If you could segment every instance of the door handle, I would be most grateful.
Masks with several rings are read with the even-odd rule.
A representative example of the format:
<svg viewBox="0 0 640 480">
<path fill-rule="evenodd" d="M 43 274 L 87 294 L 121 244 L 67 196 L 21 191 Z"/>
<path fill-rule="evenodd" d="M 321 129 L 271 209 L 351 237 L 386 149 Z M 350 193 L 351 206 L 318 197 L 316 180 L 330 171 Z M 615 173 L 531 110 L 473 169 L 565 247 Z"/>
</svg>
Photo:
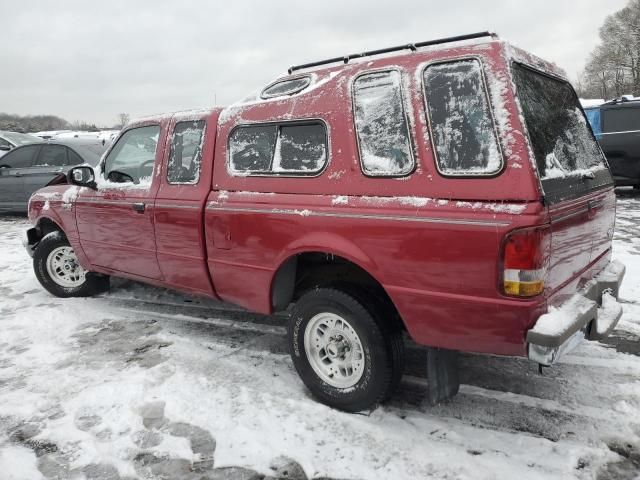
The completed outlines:
<svg viewBox="0 0 640 480">
<path fill-rule="evenodd" d="M 21 173 L 17 172 L 14 174 L 14 177 L 22 177 L 23 175 Z"/>
<path fill-rule="evenodd" d="M 141 202 L 137 203 L 133 203 L 132 205 L 132 209 L 138 213 L 144 213 L 145 211 L 145 204 Z"/>
</svg>

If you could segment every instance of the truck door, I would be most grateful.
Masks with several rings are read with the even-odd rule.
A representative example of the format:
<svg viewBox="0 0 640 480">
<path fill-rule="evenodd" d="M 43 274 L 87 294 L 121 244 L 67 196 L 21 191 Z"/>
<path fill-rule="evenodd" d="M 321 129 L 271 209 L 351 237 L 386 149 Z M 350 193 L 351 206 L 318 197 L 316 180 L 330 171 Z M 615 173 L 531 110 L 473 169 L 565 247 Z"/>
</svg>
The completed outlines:
<svg viewBox="0 0 640 480">
<path fill-rule="evenodd" d="M 159 185 L 158 175 L 161 169 L 168 121 L 132 126 L 122 134 L 101 163 L 96 172 L 98 190 L 81 189 L 75 202 L 77 226 L 82 247 L 92 265 L 142 278 L 161 279 L 162 275 L 157 261 L 154 228 L 154 204 Z"/>
<path fill-rule="evenodd" d="M 177 288 L 211 296 L 213 292 L 206 262 L 206 249 L 203 222 L 203 211 L 210 188 L 213 164 L 213 148 L 215 140 L 217 112 L 211 115 L 187 116 L 174 117 L 171 123 L 170 136 L 165 157 L 165 167 L 161 176 L 159 189 L 154 210 L 155 232 L 158 260 L 165 282 Z"/>
</svg>

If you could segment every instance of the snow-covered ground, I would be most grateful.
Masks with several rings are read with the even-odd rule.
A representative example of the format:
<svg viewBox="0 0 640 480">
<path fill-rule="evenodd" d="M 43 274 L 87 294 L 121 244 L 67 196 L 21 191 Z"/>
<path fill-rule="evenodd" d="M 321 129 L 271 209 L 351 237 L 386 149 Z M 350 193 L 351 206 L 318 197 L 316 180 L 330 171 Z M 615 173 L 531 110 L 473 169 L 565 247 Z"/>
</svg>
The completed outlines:
<svg viewBox="0 0 640 480">
<path fill-rule="evenodd" d="M 627 190 L 619 197 L 615 255 L 629 268 L 621 294 L 626 312 L 613 337 L 600 344 L 584 344 L 559 365 L 539 375 L 536 366 L 523 359 L 463 355 L 461 393 L 449 404 L 431 408 L 425 400 L 425 351 L 409 344 L 405 380 L 391 402 L 367 414 L 351 415 L 332 410 L 312 400 L 294 371 L 286 351 L 283 318 L 254 315 L 233 307 L 120 280 L 115 280 L 110 293 L 94 299 L 60 299 L 50 296 L 38 284 L 20 242 L 26 219 L 0 216 L 0 478 L 33 480 L 61 478 L 86 479 L 162 478 L 173 479 L 261 478 L 265 475 L 290 478 L 395 479 L 441 478 L 456 479 L 634 479 L 640 472 L 640 199 Z"/>
</svg>

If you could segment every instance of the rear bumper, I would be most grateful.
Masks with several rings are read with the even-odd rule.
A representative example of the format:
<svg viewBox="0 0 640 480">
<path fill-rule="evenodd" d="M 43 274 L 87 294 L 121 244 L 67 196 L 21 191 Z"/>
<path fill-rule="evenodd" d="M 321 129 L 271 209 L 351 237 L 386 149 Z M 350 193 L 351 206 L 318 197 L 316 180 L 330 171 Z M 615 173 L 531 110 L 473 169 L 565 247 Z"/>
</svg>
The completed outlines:
<svg viewBox="0 0 640 480">
<path fill-rule="evenodd" d="M 560 357 L 574 349 L 584 339 L 592 341 L 607 337 L 617 324 L 622 314 L 622 308 L 616 301 L 621 283 L 625 273 L 625 266 L 617 261 L 612 261 L 604 269 L 568 300 L 558 307 L 551 307 L 549 312 L 539 317 L 534 327 L 527 332 L 528 358 L 544 366 L 549 366 L 556 362 Z"/>
</svg>

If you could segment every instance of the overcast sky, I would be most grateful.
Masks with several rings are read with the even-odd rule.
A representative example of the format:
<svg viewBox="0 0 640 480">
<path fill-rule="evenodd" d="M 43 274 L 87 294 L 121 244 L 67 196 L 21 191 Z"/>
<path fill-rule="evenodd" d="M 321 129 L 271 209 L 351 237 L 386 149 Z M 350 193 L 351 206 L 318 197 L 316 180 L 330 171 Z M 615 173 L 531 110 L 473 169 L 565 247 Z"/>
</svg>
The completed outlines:
<svg viewBox="0 0 640 480">
<path fill-rule="evenodd" d="M 376 48 L 477 31 L 492 30 L 519 46 L 560 65 L 574 78 L 583 67 L 587 56 L 598 41 L 598 30 L 605 17 L 623 7 L 627 0 L 539 0 L 532 2 L 517 0 L 397 0 L 382 2 L 369 0 L 271 1 L 248 0 L 218 1 L 162 0 L 108 1 L 30 1 L 0 0 L 0 112 L 22 114 L 56 114 L 70 121 L 81 120 L 106 125 L 115 124 L 117 113 L 126 112 L 134 116 L 230 103 L 261 87 L 294 64 Z"/>
</svg>

